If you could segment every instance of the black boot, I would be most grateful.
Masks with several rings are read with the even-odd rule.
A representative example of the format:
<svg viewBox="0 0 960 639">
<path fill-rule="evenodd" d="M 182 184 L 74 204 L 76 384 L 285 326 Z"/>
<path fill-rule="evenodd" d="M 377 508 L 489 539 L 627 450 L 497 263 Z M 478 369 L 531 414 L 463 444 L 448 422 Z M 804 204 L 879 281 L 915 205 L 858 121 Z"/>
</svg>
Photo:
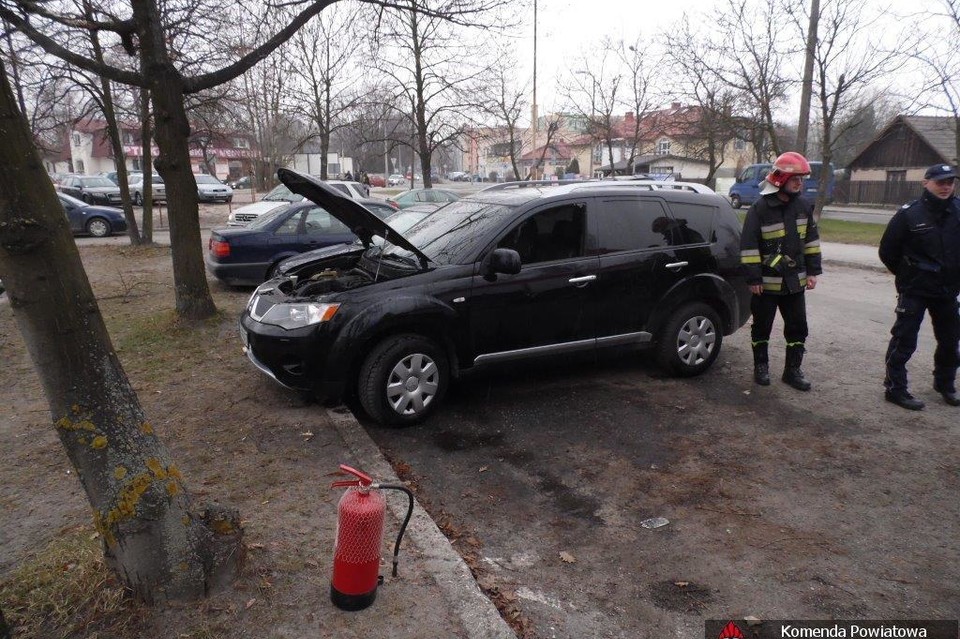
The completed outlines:
<svg viewBox="0 0 960 639">
<path fill-rule="evenodd" d="M 801 391 L 808 391 L 812 388 L 812 384 L 806 380 L 801 369 L 798 367 L 786 367 L 782 377 L 782 381 L 794 388 Z"/>
<path fill-rule="evenodd" d="M 754 377 L 755 383 L 762 386 L 766 386 L 770 385 L 770 381 L 768 359 L 768 349 L 766 340 L 758 343 L 756 342 L 752 344 L 754 365 Z"/>
<path fill-rule="evenodd" d="M 804 353 L 804 346 L 801 344 L 791 344 L 787 346 L 786 352 L 785 369 L 782 377 L 782 381 L 794 388 L 801 391 L 809 391 L 813 385 L 806 380 L 800 368 Z"/>
</svg>

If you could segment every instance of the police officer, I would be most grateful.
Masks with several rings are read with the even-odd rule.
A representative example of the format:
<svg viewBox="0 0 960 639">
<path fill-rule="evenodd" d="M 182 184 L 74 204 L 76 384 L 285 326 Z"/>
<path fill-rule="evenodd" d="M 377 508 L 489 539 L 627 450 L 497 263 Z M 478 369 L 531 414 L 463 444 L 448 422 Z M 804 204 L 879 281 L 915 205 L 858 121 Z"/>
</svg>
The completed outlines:
<svg viewBox="0 0 960 639">
<path fill-rule="evenodd" d="M 929 312 L 937 345 L 934 356 L 934 388 L 950 406 L 960 406 L 960 399 L 954 385 L 959 363 L 960 317 L 957 298 L 960 293 L 960 204 L 954 194 L 956 171 L 951 165 L 939 164 L 926 169 L 922 183 L 924 191 L 920 199 L 903 206 L 891 219 L 882 237 L 879 250 L 880 259 L 894 275 L 898 297 L 896 316 L 886 356 L 885 399 L 908 410 L 922 410 L 925 404 L 908 393 L 906 364 L 916 349 L 918 332 L 925 312 Z"/>
<path fill-rule="evenodd" d="M 802 197 L 803 178 L 811 172 L 805 156 L 795 152 L 786 152 L 778 157 L 762 183 L 761 196 L 747 211 L 741 241 L 741 259 L 752 294 L 751 307 L 753 318 L 751 333 L 754 362 L 754 379 L 757 384 L 765 386 L 770 384 L 768 357 L 768 344 L 777 309 L 783 318 L 786 356 L 782 381 L 801 391 L 809 391 L 812 385 L 804 376 L 801 367 L 808 332 L 804 290 L 814 289 L 821 271 L 821 251 L 817 226 L 812 216 L 812 204 Z"/>
</svg>

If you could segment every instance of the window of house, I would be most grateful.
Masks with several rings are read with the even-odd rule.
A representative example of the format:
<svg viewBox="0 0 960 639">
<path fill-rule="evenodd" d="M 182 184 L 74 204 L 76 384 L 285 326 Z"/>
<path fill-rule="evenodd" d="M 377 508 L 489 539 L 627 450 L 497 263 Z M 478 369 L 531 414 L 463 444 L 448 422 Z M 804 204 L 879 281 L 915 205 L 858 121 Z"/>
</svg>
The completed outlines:
<svg viewBox="0 0 960 639">
<path fill-rule="evenodd" d="M 85 170 L 84 163 L 81 159 L 76 161 L 76 166 L 77 172 L 81 174 L 85 173 Z"/>
<path fill-rule="evenodd" d="M 235 148 L 240 148 L 244 149 L 249 148 L 249 141 L 245 138 L 235 137 L 237 138 L 233 138 L 233 144 Z"/>
<path fill-rule="evenodd" d="M 886 171 L 886 182 L 904 182 L 906 178 L 906 171 L 895 170 L 893 171 Z"/>
<path fill-rule="evenodd" d="M 81 145 L 81 141 L 80 134 L 78 133 L 73 133 L 72 137 L 73 141 L 73 146 L 78 147 Z"/>
<path fill-rule="evenodd" d="M 134 133 L 131 131 L 123 131 L 123 143 L 126 145 L 134 145 L 135 143 Z"/>
<path fill-rule="evenodd" d="M 661 139 L 657 144 L 657 155 L 666 155 L 671 153 L 671 141 L 668 139 Z"/>
<path fill-rule="evenodd" d="M 745 140 L 738 138 L 734 139 L 734 150 L 739 151 L 744 151 L 747 145 Z"/>
</svg>

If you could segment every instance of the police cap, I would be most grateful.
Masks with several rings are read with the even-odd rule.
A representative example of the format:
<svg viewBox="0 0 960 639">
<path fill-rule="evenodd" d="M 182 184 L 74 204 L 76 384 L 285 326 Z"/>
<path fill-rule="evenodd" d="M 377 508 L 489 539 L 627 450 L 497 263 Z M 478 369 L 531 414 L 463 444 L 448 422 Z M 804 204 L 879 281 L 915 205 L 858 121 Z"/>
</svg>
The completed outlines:
<svg viewBox="0 0 960 639">
<path fill-rule="evenodd" d="M 932 166 L 927 169 L 924 175 L 924 179 L 931 180 L 938 180 L 950 178 L 956 178 L 957 174 L 955 168 L 947 164 L 938 164 Z"/>
</svg>

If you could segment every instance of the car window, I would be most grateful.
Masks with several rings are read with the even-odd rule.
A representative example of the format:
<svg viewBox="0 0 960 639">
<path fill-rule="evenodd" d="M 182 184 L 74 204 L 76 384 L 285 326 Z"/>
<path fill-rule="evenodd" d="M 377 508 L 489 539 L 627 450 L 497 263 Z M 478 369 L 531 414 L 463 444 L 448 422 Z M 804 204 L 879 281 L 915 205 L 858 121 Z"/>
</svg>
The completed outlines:
<svg viewBox="0 0 960 639">
<path fill-rule="evenodd" d="M 597 199 L 591 203 L 591 214 L 596 217 L 598 244 L 595 254 L 603 254 L 622 251 L 665 247 L 678 243 L 674 234 L 675 228 L 663 204 L 658 198 L 621 198 Z"/>
<path fill-rule="evenodd" d="M 351 195 L 349 188 L 344 184 L 338 183 L 333 184 L 329 184 L 329 185 L 347 195 Z"/>
<path fill-rule="evenodd" d="M 196 175 L 195 177 L 197 184 L 211 184 L 218 185 L 222 183 L 219 180 L 211 176 L 207 175 Z"/>
<path fill-rule="evenodd" d="M 65 206 L 69 204 L 75 207 L 83 207 L 88 206 L 84 202 L 71 196 L 62 193 L 58 193 L 58 197 L 61 201 L 61 203 Z"/>
<path fill-rule="evenodd" d="M 583 256 L 585 251 L 585 218 L 583 205 L 570 204 L 552 208 L 539 212 L 525 220 L 511 230 L 498 244 L 498 248 L 511 248 L 519 252 L 522 264 L 528 264 L 563 259 L 569 259 Z"/>
<path fill-rule="evenodd" d="M 101 187 L 114 187 L 115 185 L 109 180 L 103 177 L 91 177 L 87 178 L 83 178 L 81 181 L 83 186 L 88 188 Z"/>
<path fill-rule="evenodd" d="M 304 232 L 309 235 L 345 234 L 350 232 L 348 228 L 325 210 L 318 207 L 313 207 L 307 211 L 304 226 Z"/>
<path fill-rule="evenodd" d="M 276 228 L 274 232 L 275 235 L 294 235 L 298 233 L 301 218 L 303 217 L 303 211 L 292 214 Z"/>
<path fill-rule="evenodd" d="M 261 215 L 248 224 L 246 228 L 253 229 L 262 229 L 273 223 L 277 218 L 285 214 L 292 208 L 288 206 L 280 206 L 278 208 Z"/>
<path fill-rule="evenodd" d="M 392 207 L 386 204 L 380 204 L 367 202 L 362 205 L 368 209 L 381 219 L 385 219 L 390 216 L 395 214 L 397 211 Z"/>
<path fill-rule="evenodd" d="M 716 241 L 714 226 L 717 210 L 715 206 L 689 203 L 683 203 L 671 202 L 670 206 L 676 225 L 674 232 L 674 239 L 677 244 L 689 245 Z"/>
</svg>

